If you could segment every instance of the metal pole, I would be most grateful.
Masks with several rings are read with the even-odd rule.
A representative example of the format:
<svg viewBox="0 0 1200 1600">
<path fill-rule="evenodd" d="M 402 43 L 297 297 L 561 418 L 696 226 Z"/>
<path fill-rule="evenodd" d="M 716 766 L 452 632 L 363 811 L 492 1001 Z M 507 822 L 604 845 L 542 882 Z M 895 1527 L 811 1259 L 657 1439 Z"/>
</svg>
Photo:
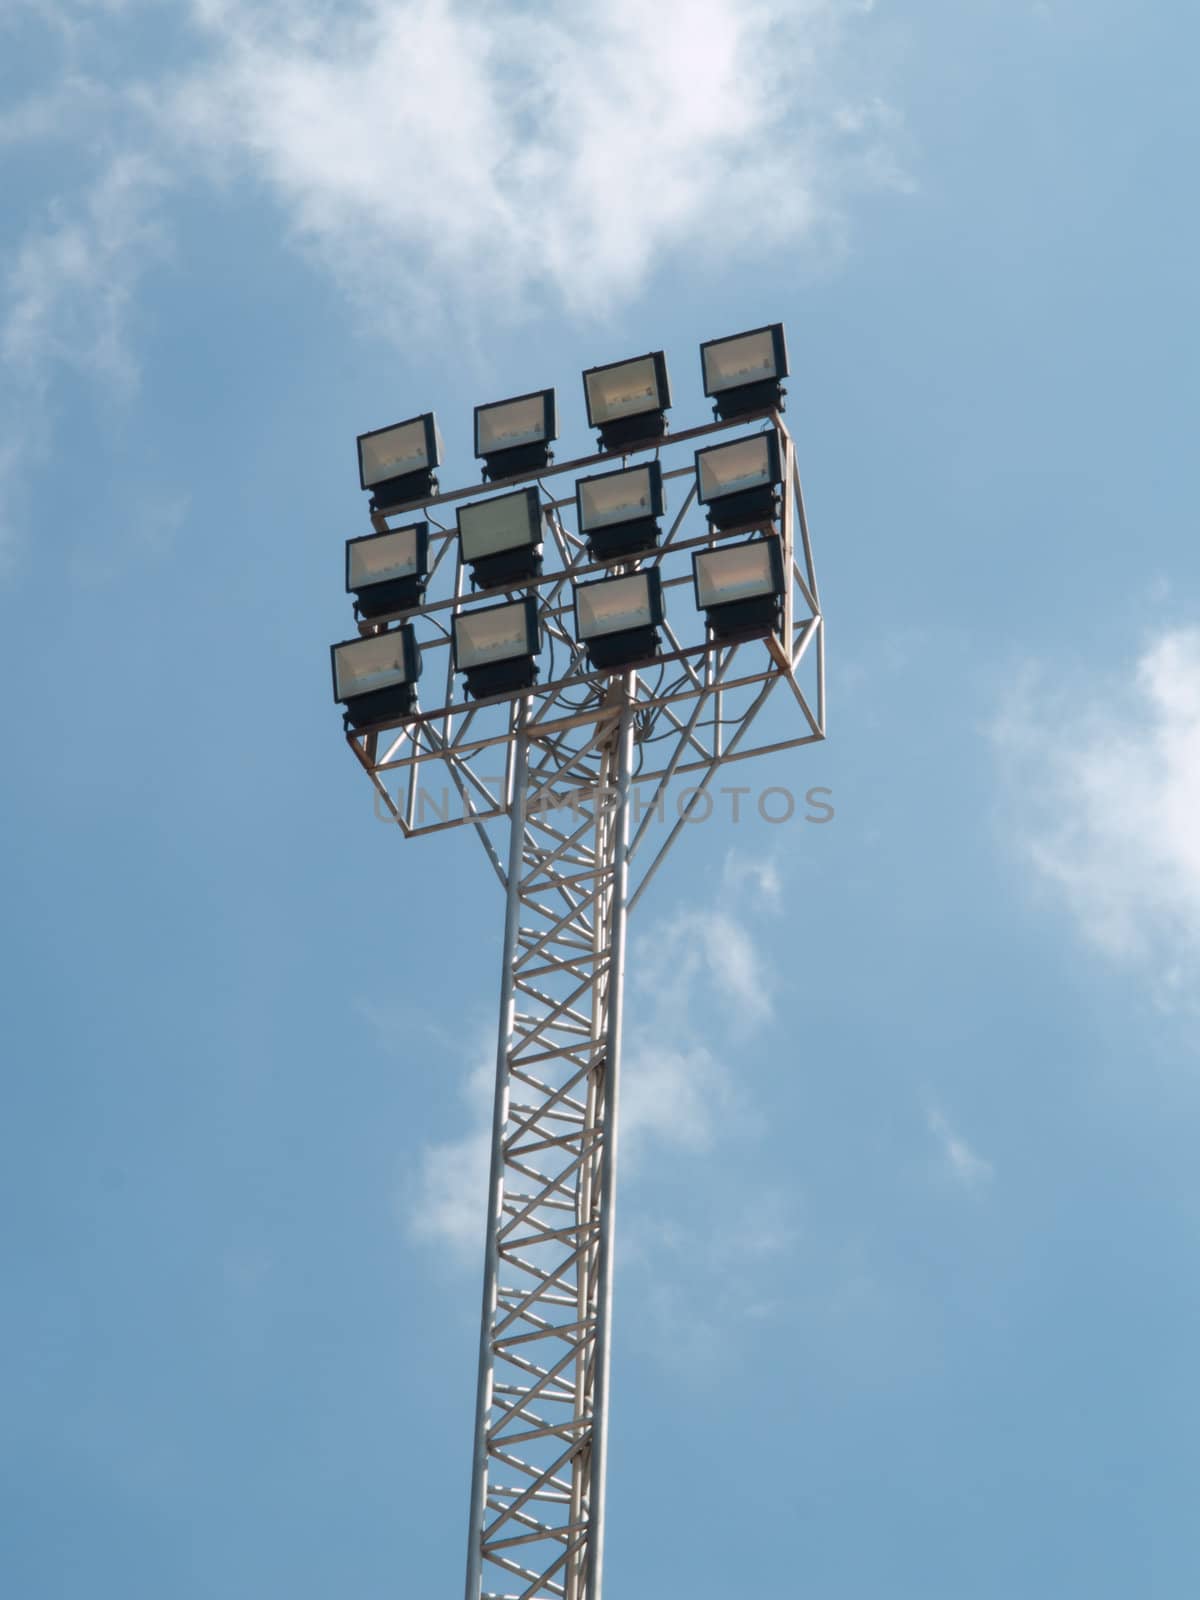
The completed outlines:
<svg viewBox="0 0 1200 1600">
<path fill-rule="evenodd" d="M 604 1079 L 604 1146 L 602 1160 L 600 1227 L 598 1258 L 599 1297 L 595 1349 L 588 1600 L 602 1600 L 606 1489 L 608 1398 L 610 1369 L 613 1284 L 613 1258 L 618 1140 L 619 1080 L 622 1022 L 629 851 L 629 795 L 631 783 L 636 675 L 627 674 L 618 736 L 617 805 L 611 838 L 613 873 L 610 912 L 610 951 Z"/>
<path fill-rule="evenodd" d="M 487 1479 L 487 1437 L 492 1395 L 493 1356 L 491 1334 L 497 1296 L 499 1265 L 498 1236 L 502 1201 L 503 1147 L 507 1117 L 508 1063 L 514 1012 L 514 965 L 520 921 L 519 893 L 524 842 L 528 738 L 524 728 L 524 707 L 518 712 L 518 727 L 514 746 L 513 781 L 497 1056 L 491 1154 L 475 1424 L 475 1435 L 465 1600 L 479 1600 L 482 1586 L 482 1542 L 485 1488 Z"/>
</svg>

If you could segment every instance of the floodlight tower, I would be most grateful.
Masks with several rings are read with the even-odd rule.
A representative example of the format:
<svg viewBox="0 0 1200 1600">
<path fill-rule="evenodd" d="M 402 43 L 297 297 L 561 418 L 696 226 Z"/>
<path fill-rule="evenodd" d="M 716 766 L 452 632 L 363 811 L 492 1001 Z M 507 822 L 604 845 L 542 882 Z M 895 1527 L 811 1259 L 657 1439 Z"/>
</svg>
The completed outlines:
<svg viewBox="0 0 1200 1600">
<path fill-rule="evenodd" d="M 441 439 L 431 414 L 359 437 L 360 465 L 374 532 L 347 544 L 347 589 L 355 595 L 360 637 L 333 646 L 334 696 L 345 705 L 346 740 L 375 788 L 377 808 L 408 837 L 467 825 L 476 832 L 506 899 L 465 1600 L 601 1600 L 623 991 L 627 918 L 685 825 L 712 808 L 711 780 L 733 762 L 822 740 L 825 714 L 822 618 L 795 449 L 782 417 L 786 352 L 779 324 L 701 346 L 704 386 L 717 420 L 669 434 L 670 390 L 662 351 L 584 373 L 588 420 L 600 431 L 598 454 L 554 465 L 557 408 L 553 389 L 476 408 L 476 447 L 488 486 L 438 491 Z M 749 737 L 763 707 L 781 685 L 800 727 L 776 727 L 764 743 Z"/>
</svg>

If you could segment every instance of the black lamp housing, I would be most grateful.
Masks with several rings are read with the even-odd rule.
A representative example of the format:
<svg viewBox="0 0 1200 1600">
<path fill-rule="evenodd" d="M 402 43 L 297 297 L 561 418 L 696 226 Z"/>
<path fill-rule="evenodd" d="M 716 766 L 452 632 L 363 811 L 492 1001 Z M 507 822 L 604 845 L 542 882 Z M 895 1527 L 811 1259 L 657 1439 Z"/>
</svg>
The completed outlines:
<svg viewBox="0 0 1200 1600">
<path fill-rule="evenodd" d="M 435 470 L 442 460 L 443 444 L 434 413 L 428 413 L 358 436 L 357 443 L 361 487 L 372 492 L 370 510 L 380 513 L 431 497 L 438 490 Z"/>
<path fill-rule="evenodd" d="M 600 450 L 613 451 L 651 445 L 662 440 L 667 431 L 666 412 L 671 407 L 671 392 L 664 351 L 657 351 L 641 356 L 588 369 L 582 374 L 589 425 L 598 430 Z"/>
<path fill-rule="evenodd" d="M 783 323 L 775 323 L 739 334 L 702 343 L 700 348 L 705 394 L 714 399 L 714 415 L 720 420 L 728 420 L 769 409 L 783 411 L 785 391 L 781 381 L 789 372 Z"/>
<path fill-rule="evenodd" d="M 475 455 L 484 461 L 484 477 L 491 481 L 544 468 L 552 461 L 551 443 L 558 433 L 556 391 L 552 388 L 474 407 Z"/>
<path fill-rule="evenodd" d="M 338 642 L 331 646 L 331 664 L 334 699 L 345 706 L 344 723 L 347 729 L 392 724 L 405 720 L 417 711 L 417 689 L 421 660 L 412 623 L 404 623 L 398 628 L 361 638 Z"/>
<path fill-rule="evenodd" d="M 782 481 L 778 435 L 773 430 L 752 434 L 731 442 L 708 447 L 695 452 L 698 500 L 707 506 L 709 522 L 717 530 L 756 526 L 774 522 L 779 510 L 777 487 Z"/>
<path fill-rule="evenodd" d="M 657 630 L 664 620 L 661 575 L 657 566 L 636 572 L 584 582 L 574 586 L 575 625 L 576 636 L 585 647 L 592 666 L 597 669 L 622 669 L 654 658 L 659 652 L 660 636 Z"/>
<path fill-rule="evenodd" d="M 538 680 L 537 657 L 542 646 L 536 598 L 525 596 L 516 600 L 465 609 L 456 613 L 451 620 L 454 669 L 464 673 L 467 692 L 473 697 L 479 699 L 529 688 Z"/>
<path fill-rule="evenodd" d="M 627 559 L 655 550 L 661 531 L 658 521 L 666 509 L 661 464 L 655 460 L 636 466 L 588 476 L 576 481 L 577 524 L 592 557 L 600 562 Z"/>
<path fill-rule="evenodd" d="M 782 631 L 785 577 L 781 542 L 777 534 L 762 538 L 720 545 L 693 553 L 693 574 L 697 608 L 705 612 L 710 634 L 715 641 L 726 643 L 778 634 Z"/>
<path fill-rule="evenodd" d="M 542 567 L 543 520 L 539 492 L 533 486 L 460 506 L 456 512 L 462 560 L 471 566 L 473 584 L 483 589 L 507 586 L 529 581 L 541 573 Z"/>
<path fill-rule="evenodd" d="M 428 550 L 429 536 L 428 522 L 422 521 L 401 528 L 351 539 L 346 544 L 346 590 L 355 596 L 355 611 L 361 618 L 368 619 L 417 609 L 422 605 L 429 574 Z"/>
</svg>

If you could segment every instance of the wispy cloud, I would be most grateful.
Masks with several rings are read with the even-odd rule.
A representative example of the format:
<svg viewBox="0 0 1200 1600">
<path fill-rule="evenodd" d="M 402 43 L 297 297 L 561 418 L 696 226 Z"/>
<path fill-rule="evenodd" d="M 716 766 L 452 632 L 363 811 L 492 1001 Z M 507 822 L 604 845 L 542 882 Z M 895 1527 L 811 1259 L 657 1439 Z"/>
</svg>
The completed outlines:
<svg viewBox="0 0 1200 1600">
<path fill-rule="evenodd" d="M 748 925 L 730 915 L 689 910 L 653 924 L 634 940 L 629 970 L 634 1028 L 627 1027 L 622 1067 L 621 1137 L 623 1166 L 634 1169 L 652 1145 L 691 1154 L 709 1149 L 730 1125 L 748 1126 L 754 1121 L 723 1036 L 715 1042 L 706 1027 L 714 1021 L 706 1000 L 717 997 L 716 1013 L 729 1019 L 724 1032 L 740 1039 L 771 1016 L 769 964 L 756 946 Z M 494 1072 L 493 1044 L 481 1038 L 462 1090 L 469 1109 L 469 1125 L 461 1137 L 425 1145 L 401 1197 L 401 1216 L 411 1236 L 449 1247 L 460 1258 L 474 1262 L 478 1258 L 484 1224 Z M 761 885 L 746 901 L 748 908 L 779 892 L 773 869 L 745 858 L 732 858 L 743 882 Z"/>
<path fill-rule="evenodd" d="M 160 106 L 165 125 L 188 145 L 249 173 L 277 194 L 301 239 L 369 313 L 374 330 L 411 336 L 413 310 L 445 314 L 459 299 L 507 318 L 554 304 L 600 318 L 636 293 L 656 265 L 715 244 L 723 262 L 835 223 L 852 188 L 896 182 L 894 118 L 875 96 L 857 89 L 853 34 L 865 8 L 848 0 L 610 0 L 602 7 L 469 6 L 448 0 L 414 0 L 403 7 L 372 0 L 333 9 L 283 0 L 193 0 L 192 15 L 212 46 L 212 63 L 171 84 Z"/>
<path fill-rule="evenodd" d="M 726 857 L 722 872 L 722 883 L 725 889 L 734 893 L 744 892 L 747 888 L 751 890 L 762 908 L 775 909 L 780 905 L 782 894 L 782 879 L 777 865 L 773 859 L 748 855 L 731 849 Z"/>
<path fill-rule="evenodd" d="M 731 1344 L 744 1341 L 747 1325 L 785 1321 L 792 1312 L 792 1292 L 780 1260 L 794 1253 L 802 1235 L 795 1197 L 788 1189 L 752 1179 L 739 1184 L 737 1201 L 730 1197 L 715 1215 L 644 1218 L 637 1232 L 623 1230 L 618 1269 L 632 1280 L 639 1315 L 630 1334 L 653 1358 L 669 1366 L 673 1376 L 693 1381 L 727 1359 Z"/>
<path fill-rule="evenodd" d="M 468 1112 L 465 1132 L 449 1140 L 428 1142 L 420 1149 L 415 1170 L 400 1187 L 399 1212 L 403 1227 L 412 1239 L 445 1247 L 460 1262 L 475 1264 L 481 1259 L 487 1211 L 487 1183 L 490 1163 L 491 1123 L 495 1078 L 495 1040 L 487 1029 L 477 1039 L 474 1064 L 462 1082 L 460 1093 Z"/>
<path fill-rule="evenodd" d="M 0 326 L 0 355 L 7 368 L 33 389 L 44 388 L 54 364 L 86 369 L 126 390 L 136 384 L 136 366 L 126 339 L 127 319 L 139 278 L 166 246 L 154 203 L 167 178 L 161 167 L 143 155 L 127 153 L 114 158 L 80 202 L 53 202 L 44 220 L 27 233 L 8 272 L 3 320 Z"/>
<path fill-rule="evenodd" d="M 1008 777 L 1012 837 L 1040 883 L 1066 906 L 1084 938 L 1115 961 L 1145 971 L 1163 1003 L 1194 1003 L 1200 972 L 1200 627 L 1164 630 L 1120 676 L 1109 672 L 1073 690 L 1052 683 L 1045 672 L 1030 668 L 992 731 L 995 747 Z"/>
<path fill-rule="evenodd" d="M 858 40 L 870 7 L 861 0 L 616 0 L 599 7 L 448 0 L 345 0 L 194 0 L 171 11 L 150 0 L 14 0 L 0 12 L 0 31 L 40 27 L 58 40 L 58 72 L 0 116 L 0 156 L 68 140 L 79 153 L 73 176 L 26 225 L 0 278 L 0 351 L 14 405 L 2 423 L 26 469 L 52 446 L 56 383 L 83 375 L 110 399 L 136 388 L 135 295 L 144 272 L 170 244 L 169 196 L 210 181 L 254 183 L 277 204 L 291 238 L 340 287 L 374 337 L 404 342 L 456 325 L 472 338 L 493 320 L 555 313 L 601 321 L 640 292 L 657 270 L 685 262 L 691 272 L 733 270 L 742 254 L 806 240 L 812 261 L 828 260 L 856 190 L 898 183 L 896 119 L 861 75 Z M 182 48 L 128 76 L 124 44 L 151 8 Z M 12 548 L 24 473 L 11 462 L 0 478 L 0 528 Z"/>
<path fill-rule="evenodd" d="M 942 1166 L 956 1182 L 967 1188 L 974 1188 L 991 1181 L 995 1173 L 992 1162 L 980 1156 L 960 1133 L 953 1128 L 942 1110 L 932 1106 L 927 1113 L 927 1126 L 939 1144 Z"/>
<path fill-rule="evenodd" d="M 0 569 L 13 565 L 18 555 L 28 470 L 48 459 L 53 449 L 55 384 L 65 374 L 83 375 L 101 384 L 107 399 L 127 400 L 138 388 L 138 366 L 129 335 L 136 290 L 145 271 L 167 250 L 166 236 L 158 218 L 158 198 L 167 180 L 162 167 L 142 155 L 128 152 L 111 158 L 85 193 L 52 202 L 26 233 L 4 271 L 0 301 L 0 368 L 4 375 L 3 427 L 7 439 L 0 451 Z"/>
</svg>

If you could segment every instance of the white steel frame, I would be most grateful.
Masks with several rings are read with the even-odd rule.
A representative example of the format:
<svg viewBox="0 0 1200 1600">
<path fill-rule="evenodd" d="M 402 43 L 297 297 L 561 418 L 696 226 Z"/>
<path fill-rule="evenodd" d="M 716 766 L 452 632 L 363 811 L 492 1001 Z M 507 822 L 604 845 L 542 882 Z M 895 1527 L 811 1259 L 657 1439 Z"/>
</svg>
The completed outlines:
<svg viewBox="0 0 1200 1600">
<path fill-rule="evenodd" d="M 621 566 L 590 561 L 584 539 L 566 524 L 575 497 L 555 499 L 546 480 L 615 461 L 602 454 L 504 480 L 496 490 L 534 481 L 541 485 L 549 561 L 544 575 L 510 593 L 536 593 L 544 636 L 558 668 L 544 685 L 482 703 L 467 702 L 455 683 L 448 648 L 448 617 L 471 602 L 454 532 L 436 523 L 437 508 L 487 491 L 461 488 L 371 519 L 379 532 L 421 514 L 431 521 L 431 565 L 450 591 L 411 618 L 427 630 L 426 662 L 448 649 L 434 705 L 395 727 L 348 731 L 348 742 L 375 787 L 377 803 L 406 836 L 471 825 L 505 891 L 506 905 L 465 1600 L 601 1600 L 623 974 L 626 918 L 721 769 L 751 756 L 816 742 L 825 736 L 823 624 L 795 449 L 780 415 L 769 413 L 674 434 L 656 447 L 667 483 L 692 480 L 655 553 Z M 781 535 L 787 578 L 781 635 L 724 646 L 707 639 L 691 593 L 691 552 L 758 529 Z M 572 583 L 580 578 L 659 563 L 668 599 L 688 586 L 664 623 L 664 653 L 653 666 L 618 674 L 592 672 L 570 629 Z M 761 428 L 777 431 L 784 479 L 778 521 L 714 533 L 696 497 L 692 453 L 698 440 Z M 754 744 L 748 736 L 767 701 L 782 684 L 800 717 L 800 732 Z M 672 783 L 689 779 L 670 828 L 653 833 Z M 359 624 L 364 635 L 395 619 Z"/>
</svg>

